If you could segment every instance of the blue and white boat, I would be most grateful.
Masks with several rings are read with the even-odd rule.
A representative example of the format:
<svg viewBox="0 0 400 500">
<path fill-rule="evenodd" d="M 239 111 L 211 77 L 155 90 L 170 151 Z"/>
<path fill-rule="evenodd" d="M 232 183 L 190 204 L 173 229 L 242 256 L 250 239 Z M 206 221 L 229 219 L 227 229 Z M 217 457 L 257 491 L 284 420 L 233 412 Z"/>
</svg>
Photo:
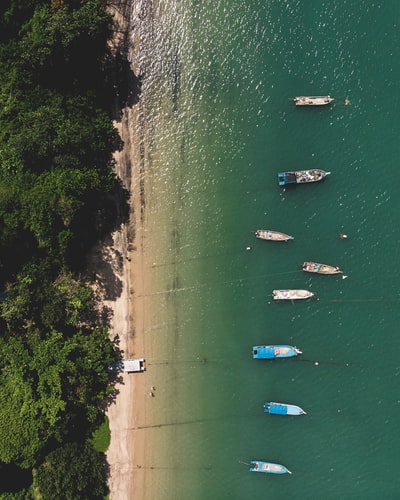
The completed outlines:
<svg viewBox="0 0 400 500">
<path fill-rule="evenodd" d="M 255 460 L 250 462 L 250 472 L 257 472 L 277 474 L 292 474 L 284 465 L 273 463 L 261 461 L 255 461 Z"/>
<path fill-rule="evenodd" d="M 303 415 L 307 413 L 304 410 L 298 406 L 290 404 L 279 403 L 273 402 L 264 402 L 264 412 L 266 413 L 280 415 Z"/>
<path fill-rule="evenodd" d="M 296 356 L 303 353 L 296 347 L 288 345 L 262 345 L 260 346 L 253 346 L 252 354 L 254 359 L 265 359 L 286 358 Z"/>
<path fill-rule="evenodd" d="M 310 170 L 294 171 L 282 172 L 278 173 L 278 185 L 281 186 L 296 184 L 311 183 L 320 181 L 331 173 L 320 169 L 308 169 Z"/>
</svg>

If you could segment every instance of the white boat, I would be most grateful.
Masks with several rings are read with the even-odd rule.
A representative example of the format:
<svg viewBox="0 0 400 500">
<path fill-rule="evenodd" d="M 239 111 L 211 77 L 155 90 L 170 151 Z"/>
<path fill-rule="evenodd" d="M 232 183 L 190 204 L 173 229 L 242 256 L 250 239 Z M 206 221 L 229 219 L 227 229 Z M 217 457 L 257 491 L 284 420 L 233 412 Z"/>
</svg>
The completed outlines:
<svg viewBox="0 0 400 500">
<path fill-rule="evenodd" d="M 145 370 L 145 361 L 142 357 L 137 359 L 133 359 L 121 360 L 115 362 L 108 368 L 110 372 L 123 372 L 127 373 L 144 372 Z"/>
<path fill-rule="evenodd" d="M 329 96 L 299 96 L 294 98 L 294 103 L 295 101 L 296 106 L 317 106 L 326 105 L 332 102 L 334 99 Z"/>
<path fill-rule="evenodd" d="M 311 292 L 306 290 L 293 290 L 288 289 L 290 290 L 273 290 L 273 299 L 276 300 L 298 300 L 310 298 L 314 296 L 314 293 Z"/>
<path fill-rule="evenodd" d="M 255 234 L 257 238 L 265 240 L 276 241 L 284 241 L 293 240 L 294 238 L 284 233 L 279 232 L 270 230 L 257 230 Z"/>
</svg>

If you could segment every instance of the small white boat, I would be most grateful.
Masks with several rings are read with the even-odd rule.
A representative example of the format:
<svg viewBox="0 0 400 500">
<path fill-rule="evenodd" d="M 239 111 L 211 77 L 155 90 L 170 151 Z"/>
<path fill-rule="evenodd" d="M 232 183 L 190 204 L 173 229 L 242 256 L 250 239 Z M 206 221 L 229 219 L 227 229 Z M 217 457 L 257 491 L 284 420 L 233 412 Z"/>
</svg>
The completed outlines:
<svg viewBox="0 0 400 500">
<path fill-rule="evenodd" d="M 326 105 L 332 102 L 334 99 L 329 96 L 300 96 L 294 98 L 294 103 L 295 101 L 296 106 L 317 106 Z"/>
<path fill-rule="evenodd" d="M 306 299 L 310 298 L 314 296 L 314 293 L 311 292 L 306 290 L 293 290 L 288 289 L 290 290 L 273 290 L 273 299 L 276 300 L 297 300 Z"/>
<path fill-rule="evenodd" d="M 339 267 L 323 264 L 312 262 L 304 262 L 303 265 L 302 269 L 307 272 L 314 273 L 329 275 L 342 273 L 342 272 Z"/>
<path fill-rule="evenodd" d="M 270 230 L 257 230 L 255 234 L 257 238 L 265 240 L 276 241 L 284 241 L 293 240 L 294 238 L 284 233 L 279 232 Z"/>
</svg>

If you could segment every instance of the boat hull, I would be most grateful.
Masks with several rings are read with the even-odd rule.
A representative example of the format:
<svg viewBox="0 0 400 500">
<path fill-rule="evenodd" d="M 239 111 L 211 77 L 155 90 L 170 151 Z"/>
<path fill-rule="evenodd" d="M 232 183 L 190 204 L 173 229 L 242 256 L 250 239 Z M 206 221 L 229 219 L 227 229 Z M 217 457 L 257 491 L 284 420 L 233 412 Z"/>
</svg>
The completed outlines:
<svg viewBox="0 0 400 500">
<path fill-rule="evenodd" d="M 287 358 L 294 357 L 302 353 L 298 348 L 293 346 L 287 345 L 263 345 L 259 346 L 253 346 L 252 352 L 253 356 L 253 359 L 268 359 Z"/>
<path fill-rule="evenodd" d="M 313 273 L 328 275 L 338 274 L 342 272 L 339 267 L 319 263 L 311 262 L 304 262 L 302 267 L 303 271 Z"/>
<path fill-rule="evenodd" d="M 292 474 L 284 465 L 268 462 L 258 461 L 251 461 L 250 464 L 251 466 L 249 470 L 252 472 L 256 472 L 276 474 Z"/>
<path fill-rule="evenodd" d="M 328 175 L 331 173 L 320 169 L 309 169 L 307 170 L 290 171 L 282 172 L 278 172 L 278 182 L 279 186 L 284 186 L 289 185 L 311 183 L 318 182 L 324 179 Z"/>
<path fill-rule="evenodd" d="M 296 106 L 318 106 L 330 104 L 334 99 L 329 96 L 299 96 L 294 98 L 294 103 L 295 101 Z"/>
<path fill-rule="evenodd" d="M 273 290 L 273 299 L 276 300 L 303 300 L 305 299 L 312 298 L 315 294 L 307 290 Z"/>
<path fill-rule="evenodd" d="M 296 416 L 306 414 L 304 410 L 298 406 L 289 404 L 278 403 L 272 402 L 264 402 L 264 412 L 267 413 L 277 415 L 287 415 Z"/>
<path fill-rule="evenodd" d="M 268 230 L 257 230 L 255 234 L 257 238 L 270 241 L 286 241 L 295 239 L 291 236 L 280 232 Z"/>
</svg>

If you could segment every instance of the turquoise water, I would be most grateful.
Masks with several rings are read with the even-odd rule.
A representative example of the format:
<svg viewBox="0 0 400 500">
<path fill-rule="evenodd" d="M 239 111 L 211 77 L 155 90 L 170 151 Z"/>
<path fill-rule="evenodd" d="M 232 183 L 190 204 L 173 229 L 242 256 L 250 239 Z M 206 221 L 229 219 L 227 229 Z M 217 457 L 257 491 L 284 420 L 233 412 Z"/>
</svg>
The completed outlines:
<svg viewBox="0 0 400 500">
<path fill-rule="evenodd" d="M 157 397 L 146 403 L 146 426 L 152 442 L 139 473 L 146 471 L 146 499 L 349 499 L 399 498 L 400 479 L 397 473 L 400 405 L 399 384 L 399 280 L 395 265 L 400 240 L 398 183 L 400 83 L 399 2 L 390 0 L 368 3 L 354 0 L 262 1 L 217 0 L 213 2 L 167 0 L 148 2 L 142 44 L 143 92 L 141 105 L 145 118 L 146 239 L 154 252 L 146 257 L 147 330 L 146 339 L 147 379 L 156 384 Z M 281 190 L 275 181 L 278 170 L 322 168 L 333 173 L 322 183 Z M 299 346 L 304 353 L 299 359 L 264 362 L 252 360 L 251 346 L 260 343 L 287 343 Z M 264 399 L 299 404 L 309 415 L 297 418 L 266 416 L 261 409 Z M 316 293 L 319 300 L 296 303 L 272 303 L 271 294 L 274 288 L 306 288 Z M 293 473 L 290 477 L 249 473 L 245 463 L 253 459 L 284 463 Z M 311 276 L 300 271 L 304 259 L 340 266 L 347 276 Z M 295 95 L 331 94 L 336 100 L 330 107 L 297 109 L 291 100 Z M 256 240 L 254 230 L 268 228 L 294 235 L 295 240 L 284 245 Z M 345 242 L 337 237 L 342 230 L 350 236 Z"/>
</svg>

